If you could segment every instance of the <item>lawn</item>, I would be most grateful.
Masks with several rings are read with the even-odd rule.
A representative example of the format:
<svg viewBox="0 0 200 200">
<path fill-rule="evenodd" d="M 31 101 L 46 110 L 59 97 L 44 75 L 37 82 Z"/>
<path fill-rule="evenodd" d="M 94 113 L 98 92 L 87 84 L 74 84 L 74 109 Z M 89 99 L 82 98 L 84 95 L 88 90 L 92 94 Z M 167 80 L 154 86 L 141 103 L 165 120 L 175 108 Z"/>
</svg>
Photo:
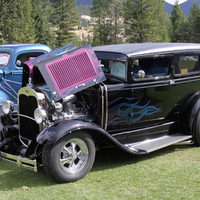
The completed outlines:
<svg viewBox="0 0 200 200">
<path fill-rule="evenodd" d="M 139 199 L 146 200 L 176 199 L 195 200 L 200 198 L 200 192 L 199 188 L 200 184 L 200 148 L 187 145 L 174 145 L 144 156 L 135 156 L 116 149 L 107 149 L 97 152 L 95 163 L 90 173 L 83 179 L 74 183 L 62 184 L 55 183 L 41 168 L 38 173 L 35 173 L 24 169 L 18 168 L 14 165 L 5 161 L 0 161 L 0 200 L 38 200 L 42 199 L 49 200 L 57 199 L 62 200 L 66 199 L 75 200 L 91 199 L 98 200 L 106 199 L 113 200 L 132 200 Z"/>
</svg>

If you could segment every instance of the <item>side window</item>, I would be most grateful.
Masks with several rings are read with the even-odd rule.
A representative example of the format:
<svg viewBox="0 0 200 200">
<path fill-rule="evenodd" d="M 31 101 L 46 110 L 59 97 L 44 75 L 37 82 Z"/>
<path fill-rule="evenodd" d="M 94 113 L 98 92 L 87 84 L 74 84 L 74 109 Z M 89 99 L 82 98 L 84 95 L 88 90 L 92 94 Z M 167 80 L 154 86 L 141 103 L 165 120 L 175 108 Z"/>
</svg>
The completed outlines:
<svg viewBox="0 0 200 200">
<path fill-rule="evenodd" d="M 10 54 L 6 53 L 0 53 L 0 65 L 3 66 L 7 66 L 10 59 Z"/>
<path fill-rule="evenodd" d="M 16 62 L 16 66 L 18 67 L 22 67 L 24 62 L 28 60 L 33 59 L 33 58 L 41 55 L 45 53 L 43 52 L 30 52 L 26 53 L 18 55 Z"/>
<path fill-rule="evenodd" d="M 126 79 L 126 76 L 127 72 L 126 74 L 127 69 L 126 62 L 119 61 L 107 60 L 101 60 L 100 63 L 104 73 L 106 74 L 104 75 L 109 74 L 117 78 L 118 77 L 122 79 Z"/>
<path fill-rule="evenodd" d="M 133 71 L 134 77 L 137 77 L 138 73 L 140 70 L 144 71 L 145 77 L 144 75 L 144 79 L 146 77 L 163 76 L 168 75 L 169 73 L 170 66 L 170 62 L 171 58 L 147 58 L 143 59 L 139 59 L 134 61 L 133 64 Z"/>
<path fill-rule="evenodd" d="M 188 55 L 186 56 L 175 57 L 174 59 L 173 66 L 174 66 L 174 70 L 175 74 L 180 75 L 193 73 L 197 73 L 200 72 L 199 57 L 198 55 Z"/>
<path fill-rule="evenodd" d="M 120 62 L 113 62 L 110 67 L 110 74 L 124 79 L 126 78 L 126 67 L 124 63 Z"/>
</svg>

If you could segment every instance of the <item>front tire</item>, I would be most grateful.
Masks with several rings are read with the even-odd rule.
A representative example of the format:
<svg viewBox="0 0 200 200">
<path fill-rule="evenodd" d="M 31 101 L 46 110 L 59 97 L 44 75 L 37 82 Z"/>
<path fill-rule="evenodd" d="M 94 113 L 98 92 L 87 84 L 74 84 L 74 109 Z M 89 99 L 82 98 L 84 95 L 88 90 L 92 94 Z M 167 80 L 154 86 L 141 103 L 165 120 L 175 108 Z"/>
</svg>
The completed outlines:
<svg viewBox="0 0 200 200">
<path fill-rule="evenodd" d="M 83 178 L 89 172 L 93 165 L 95 157 L 95 148 L 94 143 L 91 137 L 88 133 L 81 131 L 76 131 L 64 137 L 60 140 L 54 144 L 50 145 L 45 145 L 43 149 L 42 157 L 44 170 L 55 180 L 62 183 L 67 182 L 73 182 Z"/>
</svg>

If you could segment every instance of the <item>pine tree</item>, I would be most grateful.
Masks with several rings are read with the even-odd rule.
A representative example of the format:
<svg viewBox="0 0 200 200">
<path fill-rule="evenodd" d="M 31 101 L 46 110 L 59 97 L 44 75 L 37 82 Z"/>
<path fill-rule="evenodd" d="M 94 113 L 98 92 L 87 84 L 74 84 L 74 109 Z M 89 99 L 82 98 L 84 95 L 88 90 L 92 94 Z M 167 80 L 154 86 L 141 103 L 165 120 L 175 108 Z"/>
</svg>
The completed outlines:
<svg viewBox="0 0 200 200">
<path fill-rule="evenodd" d="M 31 1 L 33 8 L 32 16 L 34 20 L 35 31 L 36 35 L 35 42 L 38 43 L 45 44 L 51 47 L 52 49 L 55 48 L 55 38 L 54 33 L 51 26 L 53 25 L 49 22 L 50 20 L 50 15 L 52 11 L 52 9 L 51 4 L 47 1 L 35 0 L 33 0 Z"/>
<path fill-rule="evenodd" d="M 123 0 L 109 0 L 111 1 L 103 0 L 93 0 L 93 6 L 91 9 L 91 14 L 94 20 L 93 25 L 93 46 L 110 44 L 119 43 L 121 42 L 121 38 L 120 36 L 122 33 L 123 22 L 122 19 L 122 10 Z"/>
<path fill-rule="evenodd" d="M 1 14 L 0 19 L 0 35 L 1 39 L 0 41 L 5 44 L 6 43 L 34 43 L 35 39 L 35 32 L 33 22 L 33 20 L 31 16 L 32 8 L 30 1 L 31 0 L 1 0 L 0 3 L 0 10 Z"/>
<path fill-rule="evenodd" d="M 165 42 L 169 41 L 168 30 L 169 26 L 169 22 L 168 18 L 167 13 L 164 12 L 164 1 L 160 0 L 127 0 L 124 5 L 124 12 L 125 34 L 126 39 L 127 37 L 127 42 L 136 42 L 140 43 L 147 42 Z"/>
<path fill-rule="evenodd" d="M 184 31 L 185 21 L 184 17 L 183 12 L 178 3 L 177 1 L 174 6 L 173 7 L 173 8 L 170 19 L 171 21 L 172 26 L 172 30 L 171 41 L 174 42 L 180 42 L 184 41 Z"/>
<path fill-rule="evenodd" d="M 196 2 L 195 1 L 191 9 L 187 19 L 187 31 L 185 31 L 187 34 L 186 41 L 189 42 L 199 43 L 200 41 L 200 8 Z"/>
<path fill-rule="evenodd" d="M 54 27 L 55 25 L 56 31 L 56 43 L 57 47 L 70 43 L 75 39 L 75 33 L 73 32 L 78 24 L 78 16 L 75 8 L 76 8 L 75 0 L 51 0 L 52 3 L 54 7 L 55 12 L 53 13 L 52 20 Z"/>
</svg>

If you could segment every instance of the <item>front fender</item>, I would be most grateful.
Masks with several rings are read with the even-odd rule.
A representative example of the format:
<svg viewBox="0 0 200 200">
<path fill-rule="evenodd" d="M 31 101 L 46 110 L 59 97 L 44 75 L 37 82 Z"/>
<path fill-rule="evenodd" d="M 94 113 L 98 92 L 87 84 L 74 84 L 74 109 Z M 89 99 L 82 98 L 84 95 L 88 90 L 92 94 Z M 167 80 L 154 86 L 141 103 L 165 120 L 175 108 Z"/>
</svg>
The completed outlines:
<svg viewBox="0 0 200 200">
<path fill-rule="evenodd" d="M 86 130 L 91 136 L 94 140 L 103 141 L 109 144 L 120 148 L 130 153 L 137 154 L 146 154 L 146 151 L 141 150 L 137 149 L 129 149 L 119 142 L 103 129 L 97 125 L 93 123 L 85 121 L 77 120 L 72 120 L 70 121 L 63 121 L 51 127 L 49 127 L 45 129 L 38 135 L 36 139 L 37 143 L 41 144 L 42 145 L 48 145 L 53 144 L 55 143 L 66 135 L 71 133 L 74 134 L 71 132 L 78 130 Z"/>
<path fill-rule="evenodd" d="M 49 127 L 45 129 L 37 136 L 36 141 L 40 144 L 45 144 L 47 145 L 52 144 L 56 142 L 64 136 L 68 134 L 73 131 L 81 129 L 86 129 L 94 125 L 91 124 L 91 123 L 78 120 L 73 120 L 69 121 L 63 121 L 58 123 L 53 126 Z"/>
<path fill-rule="evenodd" d="M 6 100 L 10 100 L 10 98 L 6 92 L 2 91 L 2 89 L 0 89 L 0 103 L 1 105 L 3 101 Z"/>
</svg>

